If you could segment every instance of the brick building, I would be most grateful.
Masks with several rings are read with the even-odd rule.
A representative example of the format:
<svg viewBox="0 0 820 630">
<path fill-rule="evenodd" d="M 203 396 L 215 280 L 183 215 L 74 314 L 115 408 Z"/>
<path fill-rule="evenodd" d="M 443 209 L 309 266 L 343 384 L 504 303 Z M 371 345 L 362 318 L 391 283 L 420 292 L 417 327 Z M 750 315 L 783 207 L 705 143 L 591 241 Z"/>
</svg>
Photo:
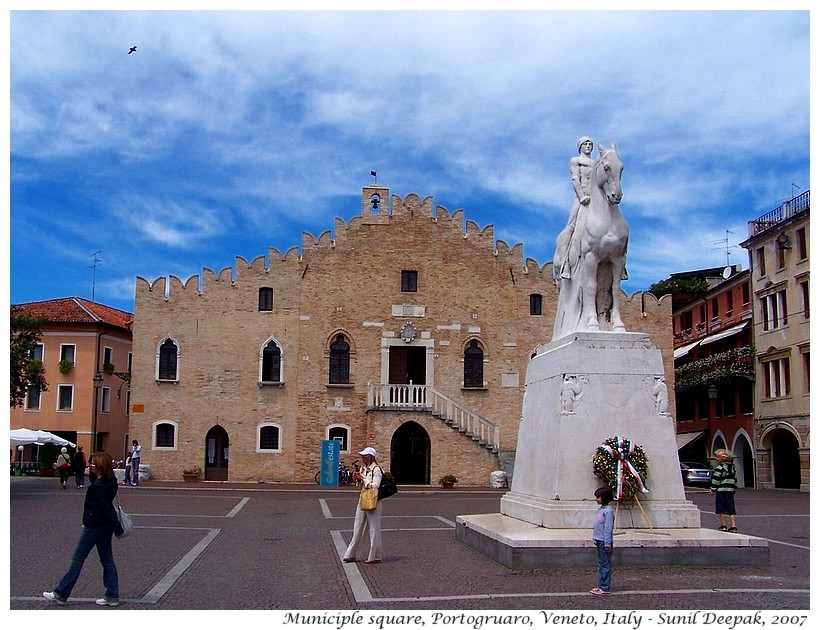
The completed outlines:
<svg viewBox="0 0 820 630">
<path fill-rule="evenodd" d="M 491 471 L 511 468 L 515 453 L 527 363 L 535 346 L 550 341 L 557 299 L 550 266 L 523 259 L 522 246 L 496 241 L 492 225 L 481 229 L 459 210 L 452 213 L 414 194 L 390 197 L 388 188 L 374 184 L 363 189 L 361 213 L 347 223 L 336 218 L 334 233 L 303 236 L 301 252 L 293 247 L 283 254 L 274 249 L 250 262 L 238 257 L 235 269 L 208 270 L 185 281 L 178 278 L 137 279 L 135 306 L 132 435 L 143 444 L 143 460 L 157 479 L 179 479 L 183 469 L 199 465 L 208 480 L 311 481 L 320 467 L 322 439 L 339 439 L 344 463 L 352 463 L 363 446 L 374 445 L 382 463 L 403 484 L 435 484 L 442 474 L 455 474 L 462 484 L 489 485 Z M 671 300 L 637 292 L 631 298 L 622 293 L 622 315 L 629 331 L 647 332 L 664 357 L 666 382 L 673 383 Z"/>
<path fill-rule="evenodd" d="M 43 429 L 56 434 L 82 447 L 87 454 L 97 450 L 106 450 L 116 459 L 125 457 L 127 450 L 130 366 L 133 314 L 78 297 L 70 297 L 19 304 L 13 307 L 32 316 L 44 319 L 40 340 L 31 357 L 42 361 L 48 387 L 44 392 L 30 387 L 22 407 L 10 409 L 11 428 Z M 24 461 L 33 458 L 33 446 L 27 446 Z"/>
<path fill-rule="evenodd" d="M 806 191 L 748 224 L 749 238 L 741 244 L 749 253 L 753 308 L 755 313 L 754 344 L 756 352 L 755 425 L 755 441 L 759 486 L 765 488 L 790 488 L 808 491 L 810 486 L 810 311 L 809 292 L 810 270 L 810 191 Z"/>
</svg>

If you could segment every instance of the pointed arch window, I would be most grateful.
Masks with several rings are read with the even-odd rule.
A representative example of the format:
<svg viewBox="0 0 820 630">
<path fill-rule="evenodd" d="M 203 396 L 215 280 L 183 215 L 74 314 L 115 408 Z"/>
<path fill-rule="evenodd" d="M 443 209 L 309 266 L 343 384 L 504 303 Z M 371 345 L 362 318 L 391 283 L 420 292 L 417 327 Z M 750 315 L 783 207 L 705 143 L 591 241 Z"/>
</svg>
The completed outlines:
<svg viewBox="0 0 820 630">
<path fill-rule="evenodd" d="M 260 381 L 264 383 L 282 383 L 282 353 L 281 349 L 275 340 L 272 339 L 262 348 Z"/>
<path fill-rule="evenodd" d="M 465 349 L 464 354 L 464 388 L 484 388 L 483 375 L 483 369 L 484 357 L 483 350 L 477 340 L 471 340 Z"/>
<path fill-rule="evenodd" d="M 179 352 L 179 348 L 175 342 L 168 337 L 159 347 L 157 358 L 157 379 L 165 381 L 178 381 Z"/>
<path fill-rule="evenodd" d="M 338 333 L 330 346 L 329 371 L 329 384 L 346 384 L 350 383 L 350 346 L 343 334 Z"/>
</svg>

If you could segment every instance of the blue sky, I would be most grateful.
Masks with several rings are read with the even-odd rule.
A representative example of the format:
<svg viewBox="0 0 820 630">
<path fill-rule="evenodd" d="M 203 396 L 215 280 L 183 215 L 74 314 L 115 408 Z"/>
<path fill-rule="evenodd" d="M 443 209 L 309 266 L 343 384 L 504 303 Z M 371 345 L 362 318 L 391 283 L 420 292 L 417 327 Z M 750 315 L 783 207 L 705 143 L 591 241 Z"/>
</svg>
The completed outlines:
<svg viewBox="0 0 820 630">
<path fill-rule="evenodd" d="M 301 245 L 303 231 L 317 235 L 358 214 L 362 188 L 374 179 L 402 198 L 413 192 L 482 226 L 493 224 L 497 240 L 523 244 L 524 257 L 547 263 L 574 198 L 567 167 L 582 134 L 606 144 L 616 140 L 624 166 L 622 211 L 631 225 L 626 292 L 639 291 L 674 272 L 726 264 L 727 243 L 730 263 L 747 266 L 746 223 L 810 187 L 809 11 L 419 12 L 21 11 L 10 12 L 10 303 L 78 295 L 96 300 L 132 312 L 135 279 L 175 275 L 184 280 L 206 267 L 216 271 L 234 265 L 236 255 L 251 259 Z"/>
</svg>

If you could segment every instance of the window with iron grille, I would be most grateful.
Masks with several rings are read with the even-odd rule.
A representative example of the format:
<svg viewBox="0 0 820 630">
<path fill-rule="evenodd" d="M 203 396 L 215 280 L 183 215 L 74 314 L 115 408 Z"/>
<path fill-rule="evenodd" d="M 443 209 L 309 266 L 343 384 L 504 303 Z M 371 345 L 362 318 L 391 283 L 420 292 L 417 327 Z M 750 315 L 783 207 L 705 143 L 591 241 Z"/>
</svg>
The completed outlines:
<svg viewBox="0 0 820 630">
<path fill-rule="evenodd" d="M 464 352 L 464 387 L 483 387 L 483 351 L 476 340 L 471 340 Z"/>
<path fill-rule="evenodd" d="M 350 382 L 350 346 L 343 334 L 339 333 L 331 344 L 330 348 L 329 371 L 329 384 L 346 384 Z"/>
<path fill-rule="evenodd" d="M 171 423 L 160 423 L 155 426 L 155 442 L 154 440 L 155 447 L 163 448 L 171 448 L 175 446 L 176 426 Z"/>
<path fill-rule="evenodd" d="M 530 294 L 530 315 L 542 315 L 542 294 Z"/>
<path fill-rule="evenodd" d="M 271 450 L 276 451 L 280 450 L 280 428 L 275 425 L 266 425 L 259 428 L 259 450 Z"/>
</svg>

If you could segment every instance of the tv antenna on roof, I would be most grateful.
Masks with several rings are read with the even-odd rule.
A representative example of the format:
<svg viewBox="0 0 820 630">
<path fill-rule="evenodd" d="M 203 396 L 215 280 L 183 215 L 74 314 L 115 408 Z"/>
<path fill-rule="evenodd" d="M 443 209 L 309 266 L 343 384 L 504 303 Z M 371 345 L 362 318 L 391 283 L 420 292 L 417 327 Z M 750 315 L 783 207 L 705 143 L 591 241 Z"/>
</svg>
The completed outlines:
<svg viewBox="0 0 820 630">
<path fill-rule="evenodd" d="M 725 232 L 725 238 L 711 243 L 716 244 L 721 244 L 724 246 L 720 249 L 725 249 L 726 261 L 727 268 L 730 264 L 730 249 L 736 247 L 735 245 L 729 245 L 728 235 L 733 233 L 727 229 Z"/>
<path fill-rule="evenodd" d="M 92 292 L 91 301 L 94 302 L 95 300 L 95 295 L 96 273 L 96 268 L 102 261 L 98 259 L 97 254 L 101 253 L 101 250 L 98 250 L 91 255 L 93 258 L 93 262 L 91 266 L 93 269 L 92 288 Z"/>
</svg>

